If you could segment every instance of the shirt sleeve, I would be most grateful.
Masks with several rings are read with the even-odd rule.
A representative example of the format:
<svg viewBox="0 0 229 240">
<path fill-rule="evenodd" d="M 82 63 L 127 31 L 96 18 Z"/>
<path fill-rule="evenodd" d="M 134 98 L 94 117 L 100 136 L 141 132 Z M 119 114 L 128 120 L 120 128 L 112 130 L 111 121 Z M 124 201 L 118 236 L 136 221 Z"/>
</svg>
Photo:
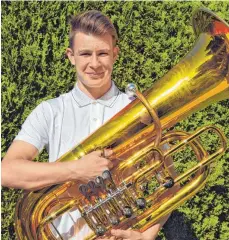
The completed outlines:
<svg viewBox="0 0 229 240">
<path fill-rule="evenodd" d="M 43 102 L 37 106 L 31 113 L 27 118 L 23 124 L 21 129 L 18 134 L 15 138 L 14 140 L 21 140 L 29 143 L 33 145 L 41 152 L 45 145 L 49 144 L 48 143 L 49 138 L 48 133 L 49 127 L 48 125 L 50 121 L 48 121 L 48 117 L 49 115 L 47 105 Z"/>
</svg>

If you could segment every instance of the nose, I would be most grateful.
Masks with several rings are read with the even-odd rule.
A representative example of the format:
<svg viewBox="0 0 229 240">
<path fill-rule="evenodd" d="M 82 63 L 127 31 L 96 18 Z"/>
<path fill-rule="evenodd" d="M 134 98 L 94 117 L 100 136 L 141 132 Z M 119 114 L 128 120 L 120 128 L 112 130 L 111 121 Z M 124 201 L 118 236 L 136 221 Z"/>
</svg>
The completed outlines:
<svg viewBox="0 0 229 240">
<path fill-rule="evenodd" d="M 96 54 L 92 54 L 91 58 L 90 65 L 92 68 L 98 68 L 100 65 L 100 61 L 97 55 Z"/>
</svg>

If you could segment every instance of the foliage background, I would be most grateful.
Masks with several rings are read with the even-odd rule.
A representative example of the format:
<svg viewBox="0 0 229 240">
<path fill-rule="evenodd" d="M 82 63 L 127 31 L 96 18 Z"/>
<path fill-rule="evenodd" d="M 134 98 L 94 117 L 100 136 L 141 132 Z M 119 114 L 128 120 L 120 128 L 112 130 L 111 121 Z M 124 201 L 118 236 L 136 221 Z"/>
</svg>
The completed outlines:
<svg viewBox="0 0 229 240">
<path fill-rule="evenodd" d="M 229 22 L 229 2 L 122 2 L 105 2 L 41 1 L 17 1 L 13 2 L 5 1 L 2 5 L 2 118 L 2 157 L 3 157 L 25 119 L 34 107 L 43 100 L 55 97 L 70 90 L 73 86 L 75 81 L 74 71 L 65 56 L 65 50 L 68 45 L 68 21 L 70 16 L 86 10 L 95 9 L 100 10 L 111 17 L 119 33 L 121 54 L 115 66 L 113 78 L 122 90 L 128 82 L 136 82 L 142 91 L 147 89 L 170 69 L 190 50 L 195 40 L 190 20 L 193 11 L 199 6 L 207 7 Z M 229 151 L 218 160 L 214 170 L 207 184 L 203 190 L 172 214 L 170 219 L 162 230 L 158 239 L 184 239 L 225 240 L 229 239 L 228 212 L 228 167 Z M 209 124 L 214 124 L 222 129 L 229 139 L 229 132 L 228 122 L 229 116 L 229 101 L 227 100 L 214 105 L 194 114 L 187 119 L 176 125 L 176 129 L 192 131 L 199 127 Z M 15 203 L 21 191 L 2 187 L 2 240 L 15 239 L 13 224 Z M 39 156 L 39 161 L 45 161 L 47 157 L 47 152 Z"/>
</svg>

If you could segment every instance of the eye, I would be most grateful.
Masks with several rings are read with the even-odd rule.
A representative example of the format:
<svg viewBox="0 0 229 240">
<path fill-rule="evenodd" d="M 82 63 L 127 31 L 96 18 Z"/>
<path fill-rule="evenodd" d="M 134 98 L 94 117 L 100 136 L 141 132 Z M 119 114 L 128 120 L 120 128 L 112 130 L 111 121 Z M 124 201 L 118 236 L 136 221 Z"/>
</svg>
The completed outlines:
<svg viewBox="0 0 229 240">
<path fill-rule="evenodd" d="M 91 54 L 86 52 L 84 53 L 80 53 L 80 56 L 90 56 Z"/>
<path fill-rule="evenodd" d="M 103 52 L 99 53 L 99 56 L 107 56 L 109 54 L 106 52 Z"/>
</svg>

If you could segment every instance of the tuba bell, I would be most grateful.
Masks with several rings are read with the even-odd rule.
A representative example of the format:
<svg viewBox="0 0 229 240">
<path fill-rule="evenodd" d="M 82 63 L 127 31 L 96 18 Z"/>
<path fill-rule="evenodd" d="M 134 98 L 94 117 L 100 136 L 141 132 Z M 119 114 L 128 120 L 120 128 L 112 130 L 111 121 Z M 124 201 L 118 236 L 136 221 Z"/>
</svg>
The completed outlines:
<svg viewBox="0 0 229 240">
<path fill-rule="evenodd" d="M 124 229 L 132 228 L 144 231 L 153 225 L 162 217 L 168 214 L 194 195 L 204 186 L 208 177 L 211 163 L 226 150 L 226 139 L 223 133 L 214 126 L 203 127 L 192 134 L 180 131 L 165 131 L 193 113 L 213 103 L 229 97 L 229 25 L 215 14 L 205 8 L 201 8 L 194 13 L 192 20 L 193 28 L 197 38 L 196 42 L 193 48 L 180 62 L 143 94 L 138 91 L 134 85 L 129 85 L 126 91 L 136 96 L 135 100 L 127 106 L 85 140 L 57 160 L 62 162 L 76 160 L 97 149 L 112 148 L 113 153 L 109 160 L 114 161 L 114 168 L 110 171 L 106 171 L 89 184 L 82 184 L 75 182 L 69 182 L 44 188 L 37 191 L 25 193 L 17 204 L 15 216 L 15 229 L 18 240 L 52 240 L 57 239 L 50 226 L 54 220 L 72 209 L 78 208 L 82 216 L 93 232 L 85 238 L 91 240 L 101 236 L 109 236 L 111 228 L 115 226 Z M 191 148 L 198 163 L 186 171 L 173 178 L 168 167 L 165 163 L 169 157 L 187 147 Z M 200 141 L 201 135 L 213 133 L 219 141 L 219 147 L 213 152 L 206 149 Z M 153 193 L 147 193 L 147 183 L 153 178 L 157 181 Z M 176 186 L 180 189 L 175 193 L 164 195 L 172 186 Z M 76 195 L 66 194 L 73 187 L 78 190 Z M 94 186 L 97 190 L 97 195 L 91 190 Z M 165 145 L 170 147 L 165 149 Z"/>
</svg>

